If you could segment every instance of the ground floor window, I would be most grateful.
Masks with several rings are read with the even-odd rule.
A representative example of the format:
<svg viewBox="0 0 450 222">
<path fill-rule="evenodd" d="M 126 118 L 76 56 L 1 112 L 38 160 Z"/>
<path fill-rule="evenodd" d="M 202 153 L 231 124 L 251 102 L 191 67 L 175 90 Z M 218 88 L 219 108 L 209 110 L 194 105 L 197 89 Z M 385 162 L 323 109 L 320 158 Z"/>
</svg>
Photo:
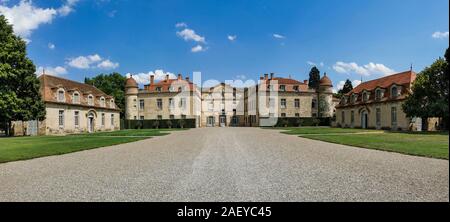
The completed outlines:
<svg viewBox="0 0 450 222">
<path fill-rule="evenodd" d="M 74 124 L 77 129 L 79 126 L 79 111 L 74 111 Z"/>
<path fill-rule="evenodd" d="M 168 118 L 173 119 L 175 118 L 174 115 L 169 115 L 171 116 Z"/>
<path fill-rule="evenodd" d="M 144 116 L 140 116 L 140 120 L 144 120 Z"/>
<path fill-rule="evenodd" d="M 391 125 L 394 129 L 397 125 L 397 111 L 396 107 L 391 107 Z"/>
<path fill-rule="evenodd" d="M 345 124 L 345 111 L 342 111 L 341 114 L 341 123 L 344 124 Z"/>
<path fill-rule="evenodd" d="M 59 127 L 64 127 L 64 110 L 59 110 L 59 116 L 58 120 L 59 124 Z"/>
<path fill-rule="evenodd" d="M 376 108 L 376 123 L 377 127 L 380 127 L 381 125 L 381 110 L 380 108 Z"/>
<path fill-rule="evenodd" d="M 355 118 L 353 109 L 351 112 L 351 122 L 352 126 L 353 126 Z"/>
<path fill-rule="evenodd" d="M 286 113 L 281 113 L 281 117 L 286 117 Z"/>
<path fill-rule="evenodd" d="M 101 118 L 101 125 L 104 126 L 105 126 L 105 115 L 106 114 L 102 113 Z"/>
<path fill-rule="evenodd" d="M 114 114 L 111 114 L 111 126 L 114 126 L 115 125 L 114 118 Z"/>
<path fill-rule="evenodd" d="M 162 115 L 158 115 L 157 118 L 158 120 L 162 120 Z"/>
<path fill-rule="evenodd" d="M 295 113 L 295 117 L 300 117 L 300 114 L 299 113 Z"/>
</svg>

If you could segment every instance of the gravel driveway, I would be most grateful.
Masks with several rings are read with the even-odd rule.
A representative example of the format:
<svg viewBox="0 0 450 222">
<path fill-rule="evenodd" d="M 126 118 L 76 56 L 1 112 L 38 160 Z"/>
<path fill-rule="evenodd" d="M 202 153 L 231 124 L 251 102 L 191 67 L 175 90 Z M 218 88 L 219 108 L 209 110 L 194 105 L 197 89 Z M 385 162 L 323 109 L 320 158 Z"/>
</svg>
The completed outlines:
<svg viewBox="0 0 450 222">
<path fill-rule="evenodd" d="M 332 144 L 279 133 L 275 131 L 256 128 L 204 128 L 177 132 L 170 135 L 126 144 L 57 156 L 0 164 L 0 201 L 449 201 L 449 161 L 419 157 Z"/>
</svg>

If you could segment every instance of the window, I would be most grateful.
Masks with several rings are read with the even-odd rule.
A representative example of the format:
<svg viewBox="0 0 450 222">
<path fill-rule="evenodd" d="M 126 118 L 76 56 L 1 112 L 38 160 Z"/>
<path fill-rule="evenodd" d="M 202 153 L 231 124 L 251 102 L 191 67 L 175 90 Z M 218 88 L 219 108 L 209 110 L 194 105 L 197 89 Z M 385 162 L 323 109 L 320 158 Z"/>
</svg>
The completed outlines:
<svg viewBox="0 0 450 222">
<path fill-rule="evenodd" d="M 133 99 L 134 107 L 137 107 L 137 100 L 135 99 Z"/>
<path fill-rule="evenodd" d="M 79 93 L 75 92 L 73 95 L 73 101 L 71 101 L 75 104 L 79 104 L 80 102 Z"/>
<path fill-rule="evenodd" d="M 88 98 L 88 105 L 93 106 L 94 104 L 93 100 L 93 96 L 91 95 L 89 95 Z"/>
<path fill-rule="evenodd" d="M 77 129 L 79 126 L 79 111 L 74 111 L 74 124 Z"/>
<path fill-rule="evenodd" d="M 344 124 L 345 124 L 345 111 L 342 111 L 341 114 L 341 123 Z"/>
<path fill-rule="evenodd" d="M 282 109 L 286 108 L 286 99 L 281 99 L 281 107 Z"/>
<path fill-rule="evenodd" d="M 368 101 L 368 93 L 363 93 L 363 101 L 366 102 Z"/>
<path fill-rule="evenodd" d="M 102 113 L 101 118 L 101 126 L 105 126 L 105 113 Z"/>
<path fill-rule="evenodd" d="M 283 91 L 282 92 L 286 91 L 286 86 L 284 85 L 280 85 L 279 87 L 279 91 Z"/>
<path fill-rule="evenodd" d="M 180 104 L 179 104 L 182 109 L 185 109 L 186 107 L 186 98 L 180 98 Z"/>
<path fill-rule="evenodd" d="M 175 106 L 174 99 L 173 98 L 169 98 L 169 109 L 173 109 Z"/>
<path fill-rule="evenodd" d="M 157 118 L 158 120 L 162 120 L 162 115 L 158 115 Z"/>
<path fill-rule="evenodd" d="M 300 99 L 295 99 L 294 103 L 294 107 L 296 108 L 300 108 Z"/>
<path fill-rule="evenodd" d="M 140 120 L 144 120 L 144 116 L 140 116 Z"/>
<path fill-rule="evenodd" d="M 300 117 L 300 114 L 299 113 L 295 113 L 295 117 Z"/>
<path fill-rule="evenodd" d="M 298 92 L 299 90 L 299 86 L 294 86 L 293 89 L 294 91 Z"/>
<path fill-rule="evenodd" d="M 174 92 L 175 90 L 173 86 L 170 86 L 169 89 L 170 92 Z"/>
<path fill-rule="evenodd" d="M 64 90 L 60 89 L 59 91 L 58 89 L 58 97 L 57 98 L 58 102 L 64 102 L 65 100 Z"/>
<path fill-rule="evenodd" d="M 60 128 L 64 127 L 64 110 L 59 110 L 59 117 L 58 119 L 59 123 L 59 127 L 62 127 Z"/>
<path fill-rule="evenodd" d="M 380 127 L 381 125 L 381 110 L 380 108 L 376 108 L 376 123 L 377 127 Z"/>
<path fill-rule="evenodd" d="M 157 99 L 157 107 L 160 111 L 161 109 L 162 111 L 163 105 L 162 99 Z"/>
<path fill-rule="evenodd" d="M 113 99 L 111 99 L 110 102 L 110 108 L 115 108 L 115 104 Z"/>
<path fill-rule="evenodd" d="M 356 103 L 357 99 L 358 99 L 358 95 L 357 94 L 353 94 L 352 97 L 352 103 Z"/>
<path fill-rule="evenodd" d="M 181 115 L 181 119 L 186 119 L 186 115 Z"/>
<path fill-rule="evenodd" d="M 170 115 L 169 119 L 170 118 L 172 121 L 174 119 L 174 115 Z"/>
<path fill-rule="evenodd" d="M 162 88 L 160 87 L 156 87 L 156 91 L 159 92 L 163 91 L 162 90 Z"/>
<path fill-rule="evenodd" d="M 143 99 L 140 99 L 139 102 L 139 110 L 144 110 L 145 104 Z"/>
<path fill-rule="evenodd" d="M 313 99 L 312 101 L 312 105 L 311 103 L 312 107 L 311 105 L 312 109 L 314 109 L 316 108 L 316 102 L 317 104 L 316 99 Z"/>
<path fill-rule="evenodd" d="M 351 122 L 352 126 L 353 126 L 355 118 L 353 109 L 351 112 Z"/>
<path fill-rule="evenodd" d="M 134 120 L 137 120 L 137 116 L 134 116 Z"/>
<path fill-rule="evenodd" d="M 382 97 L 382 93 L 380 89 L 377 89 L 376 92 L 376 100 L 380 100 Z"/>
<path fill-rule="evenodd" d="M 397 125 L 397 111 L 396 107 L 391 107 L 391 126 L 394 127 Z"/>
<path fill-rule="evenodd" d="M 391 93 L 391 97 L 395 98 L 396 97 L 398 96 L 398 89 L 395 85 L 393 88 L 392 86 Z"/>
<path fill-rule="evenodd" d="M 105 99 L 106 98 L 102 97 L 100 99 L 100 105 L 101 107 L 105 107 L 106 106 L 105 103 Z"/>
<path fill-rule="evenodd" d="M 111 123 L 110 123 L 113 128 L 115 124 L 114 118 L 114 114 L 111 114 Z"/>
<path fill-rule="evenodd" d="M 286 113 L 281 113 L 281 117 L 286 117 Z"/>
</svg>

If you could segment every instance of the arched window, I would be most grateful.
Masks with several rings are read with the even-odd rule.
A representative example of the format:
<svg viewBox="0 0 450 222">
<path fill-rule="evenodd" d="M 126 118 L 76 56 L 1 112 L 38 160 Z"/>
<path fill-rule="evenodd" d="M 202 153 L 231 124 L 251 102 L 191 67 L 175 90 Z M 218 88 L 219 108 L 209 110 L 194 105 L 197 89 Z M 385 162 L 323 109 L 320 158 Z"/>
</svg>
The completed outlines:
<svg viewBox="0 0 450 222">
<path fill-rule="evenodd" d="M 74 92 L 72 98 L 73 105 L 74 104 L 79 104 L 80 102 L 80 96 L 79 98 L 80 94 L 78 92 Z"/>
<path fill-rule="evenodd" d="M 65 102 L 65 93 L 64 89 L 59 89 L 57 92 L 57 101 L 60 102 Z"/>
<path fill-rule="evenodd" d="M 396 97 L 398 96 L 398 90 L 397 86 L 393 86 L 391 89 L 391 97 L 395 98 Z"/>
<path fill-rule="evenodd" d="M 105 99 L 106 98 L 102 97 L 100 99 L 100 105 L 101 107 L 105 107 L 106 106 L 105 103 Z"/>
<path fill-rule="evenodd" d="M 353 94 L 352 97 L 352 103 L 355 103 L 357 101 L 358 95 L 357 94 Z"/>
<path fill-rule="evenodd" d="M 114 99 L 111 99 L 110 102 L 110 108 L 115 108 L 115 106 Z"/>
<path fill-rule="evenodd" d="M 376 92 L 376 100 L 380 100 L 382 97 L 382 93 L 380 89 L 377 89 Z"/>
<path fill-rule="evenodd" d="M 366 102 L 368 101 L 368 93 L 366 92 L 364 93 L 363 94 L 363 101 Z"/>
</svg>

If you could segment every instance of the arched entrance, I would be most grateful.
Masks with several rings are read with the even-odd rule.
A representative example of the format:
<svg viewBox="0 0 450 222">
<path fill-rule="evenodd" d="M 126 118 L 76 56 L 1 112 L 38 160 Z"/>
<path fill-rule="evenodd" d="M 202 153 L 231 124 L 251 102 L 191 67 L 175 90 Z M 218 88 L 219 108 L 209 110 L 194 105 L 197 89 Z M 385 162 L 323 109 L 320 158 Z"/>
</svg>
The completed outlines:
<svg viewBox="0 0 450 222">
<path fill-rule="evenodd" d="M 364 110 L 364 111 L 361 112 L 361 127 L 364 129 L 368 128 L 368 112 Z"/>
<path fill-rule="evenodd" d="M 95 121 L 96 115 L 95 111 L 89 111 L 86 116 L 87 118 L 87 130 L 89 133 L 93 133 L 95 130 Z"/>
</svg>

